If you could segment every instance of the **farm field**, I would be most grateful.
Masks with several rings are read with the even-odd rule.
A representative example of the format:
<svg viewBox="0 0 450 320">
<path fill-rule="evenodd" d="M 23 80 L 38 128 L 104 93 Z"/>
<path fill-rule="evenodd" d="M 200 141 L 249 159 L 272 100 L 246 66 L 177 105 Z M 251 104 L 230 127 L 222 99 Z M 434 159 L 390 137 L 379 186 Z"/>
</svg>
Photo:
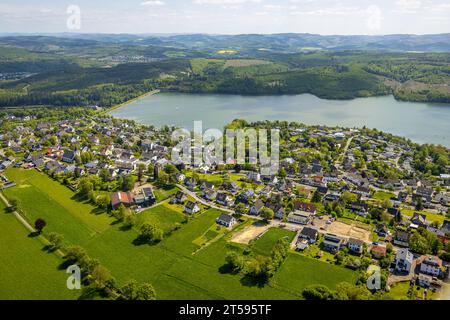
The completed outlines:
<svg viewBox="0 0 450 320">
<path fill-rule="evenodd" d="M 29 233 L 12 214 L 8 214 L 4 212 L 5 207 L 1 201 L 0 208 L 0 227 L 2 231 L 0 235 L 0 300 L 11 299 L 31 300 L 38 299 L 52 300 L 61 299 L 78 299 L 77 292 L 66 289 L 66 282 L 67 276 L 64 270 L 58 270 L 58 267 L 62 261 L 57 255 L 43 251 L 44 244 L 37 238 L 30 238 Z"/>
</svg>

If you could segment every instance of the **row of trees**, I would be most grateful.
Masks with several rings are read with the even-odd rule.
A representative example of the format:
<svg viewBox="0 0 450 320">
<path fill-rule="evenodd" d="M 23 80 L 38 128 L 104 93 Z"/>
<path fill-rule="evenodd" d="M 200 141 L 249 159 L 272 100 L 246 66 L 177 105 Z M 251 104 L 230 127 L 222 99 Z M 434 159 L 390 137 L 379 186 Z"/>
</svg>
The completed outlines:
<svg viewBox="0 0 450 320">
<path fill-rule="evenodd" d="M 87 284 L 86 291 L 95 291 L 112 298 L 123 300 L 152 300 L 156 299 L 156 294 L 152 285 L 148 283 L 139 284 L 133 280 L 128 281 L 125 285 L 119 288 L 115 280 L 108 269 L 101 265 L 98 260 L 90 257 L 82 247 L 78 246 L 70 246 L 67 250 L 64 258 L 68 264 L 77 264 L 80 268 L 83 282 Z"/>
</svg>

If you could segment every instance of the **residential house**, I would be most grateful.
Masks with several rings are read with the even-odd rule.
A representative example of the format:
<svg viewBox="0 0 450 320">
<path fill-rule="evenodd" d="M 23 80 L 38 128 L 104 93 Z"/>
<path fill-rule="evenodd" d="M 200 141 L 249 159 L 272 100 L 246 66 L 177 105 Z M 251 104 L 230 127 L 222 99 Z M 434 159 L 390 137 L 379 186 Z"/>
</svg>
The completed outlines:
<svg viewBox="0 0 450 320">
<path fill-rule="evenodd" d="M 239 189 L 239 187 L 237 183 L 235 182 L 231 182 L 227 183 L 224 183 L 223 188 L 228 191 L 232 193 L 237 193 Z"/>
<path fill-rule="evenodd" d="M 317 211 L 316 206 L 313 204 L 300 201 L 296 201 L 295 203 L 294 201 L 294 211 L 302 212 L 307 213 L 310 215 L 316 215 Z"/>
<path fill-rule="evenodd" d="M 420 266 L 420 272 L 429 275 L 437 277 L 441 276 L 443 273 L 443 263 L 441 259 L 439 257 L 430 255 L 424 255 L 419 258 L 417 262 Z"/>
<path fill-rule="evenodd" d="M 394 237 L 394 244 L 400 246 L 405 247 L 409 247 L 409 241 L 410 235 L 408 232 L 400 230 L 397 230 Z"/>
<path fill-rule="evenodd" d="M 262 200 L 258 199 L 255 203 L 251 208 L 249 214 L 252 215 L 257 216 L 261 213 L 260 212 L 264 206 L 264 204 Z"/>
<path fill-rule="evenodd" d="M 232 228 L 237 222 L 237 220 L 232 216 L 227 214 L 223 214 L 215 220 L 219 224 L 228 228 Z"/>
<path fill-rule="evenodd" d="M 307 225 L 311 220 L 311 213 L 306 212 L 302 211 L 293 211 L 295 212 L 291 212 L 288 216 L 288 222 L 298 224 Z"/>
<path fill-rule="evenodd" d="M 364 245 L 364 241 L 358 239 L 350 238 L 348 241 L 347 245 L 349 249 L 350 252 L 354 253 L 359 254 L 359 255 L 363 253 Z"/>
<path fill-rule="evenodd" d="M 181 191 L 178 191 L 175 195 L 171 200 L 171 203 L 174 204 L 185 204 L 183 203 L 187 200 L 187 196 Z"/>
<path fill-rule="evenodd" d="M 184 182 L 187 187 L 192 190 L 196 187 L 197 181 L 193 178 L 189 177 L 185 179 Z"/>
<path fill-rule="evenodd" d="M 449 220 L 445 220 L 443 223 L 443 224 L 440 230 L 447 234 L 450 233 L 450 222 Z"/>
<path fill-rule="evenodd" d="M 183 182 L 186 178 L 186 176 L 185 175 L 181 173 L 177 173 L 175 176 L 178 183 L 179 183 Z"/>
<path fill-rule="evenodd" d="M 307 240 L 310 244 L 312 244 L 316 242 L 319 234 L 317 230 L 312 228 L 306 227 L 304 227 L 300 233 L 299 236 L 299 238 Z"/>
<path fill-rule="evenodd" d="M 118 207 L 122 204 L 127 207 L 131 206 L 134 202 L 134 198 L 131 192 L 114 192 L 116 193 L 112 193 L 110 198 L 111 200 L 111 205 L 113 209 L 114 210 L 118 209 Z"/>
<path fill-rule="evenodd" d="M 414 213 L 410 220 L 410 227 L 416 229 L 420 227 L 426 227 L 427 224 L 426 215 L 417 213 Z"/>
<path fill-rule="evenodd" d="M 213 201 L 216 199 L 217 193 L 215 190 L 206 188 L 208 189 L 204 189 L 203 194 L 203 196 L 206 200 Z"/>
<path fill-rule="evenodd" d="M 335 253 L 339 251 L 344 242 L 344 239 L 336 235 L 329 233 L 327 233 L 324 238 L 324 240 L 322 244 L 324 249 L 332 253 Z"/>
<path fill-rule="evenodd" d="M 424 288 L 429 288 L 432 282 L 432 277 L 428 275 L 420 273 L 417 278 L 417 284 L 420 286 Z"/>
<path fill-rule="evenodd" d="M 145 202 L 149 205 L 156 203 L 156 198 L 154 194 L 153 189 L 150 187 L 145 187 L 142 189 L 142 193 L 144 196 Z"/>
<path fill-rule="evenodd" d="M 208 190 L 213 190 L 215 189 L 215 185 L 213 183 L 206 181 L 205 181 L 201 183 L 200 188 L 201 190 L 210 189 Z"/>
<path fill-rule="evenodd" d="M 389 231 L 387 226 L 383 224 L 377 224 L 375 228 L 375 232 L 378 236 L 382 237 L 386 237 L 387 236 Z"/>
<path fill-rule="evenodd" d="M 397 252 L 395 260 L 395 269 L 397 272 L 406 273 L 410 273 L 414 258 L 412 253 L 407 249 L 401 249 L 397 251 Z"/>
<path fill-rule="evenodd" d="M 248 204 L 250 199 L 252 199 L 253 198 L 255 194 L 253 189 L 249 188 L 242 191 L 237 198 L 235 203 L 237 204 L 240 203 Z"/>
<path fill-rule="evenodd" d="M 197 203 L 190 201 L 186 204 L 184 210 L 186 213 L 191 215 L 199 212 L 200 210 L 200 208 Z"/>
<path fill-rule="evenodd" d="M 225 206 L 232 206 L 233 202 L 233 199 L 226 194 L 227 193 L 220 192 L 218 194 L 217 192 L 216 200 L 218 204 Z"/>
<path fill-rule="evenodd" d="M 76 153 L 73 151 L 69 150 L 65 150 L 63 155 L 62 157 L 62 161 L 68 163 L 73 163 L 75 161 Z"/>
<path fill-rule="evenodd" d="M 385 257 L 386 257 L 387 253 L 387 249 L 385 246 L 377 245 L 373 245 L 370 250 L 370 251 L 372 255 L 375 259 L 381 259 Z"/>
<path fill-rule="evenodd" d="M 248 172 L 247 174 L 247 178 L 252 181 L 257 183 L 261 182 L 261 177 L 260 173 L 256 172 Z"/>
</svg>

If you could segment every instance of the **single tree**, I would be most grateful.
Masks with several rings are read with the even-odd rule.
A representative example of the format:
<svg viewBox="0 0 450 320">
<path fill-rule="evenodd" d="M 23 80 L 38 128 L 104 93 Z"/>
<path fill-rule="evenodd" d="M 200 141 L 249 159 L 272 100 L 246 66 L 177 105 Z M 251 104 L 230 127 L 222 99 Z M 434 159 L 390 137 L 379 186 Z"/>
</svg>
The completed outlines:
<svg viewBox="0 0 450 320">
<path fill-rule="evenodd" d="M 36 229 L 38 233 L 42 233 L 42 231 L 47 224 L 43 219 L 39 218 L 35 221 L 35 229 Z"/>
<path fill-rule="evenodd" d="M 53 232 L 48 235 L 48 239 L 51 245 L 51 248 L 54 250 L 61 248 L 64 239 L 63 235 Z"/>
</svg>

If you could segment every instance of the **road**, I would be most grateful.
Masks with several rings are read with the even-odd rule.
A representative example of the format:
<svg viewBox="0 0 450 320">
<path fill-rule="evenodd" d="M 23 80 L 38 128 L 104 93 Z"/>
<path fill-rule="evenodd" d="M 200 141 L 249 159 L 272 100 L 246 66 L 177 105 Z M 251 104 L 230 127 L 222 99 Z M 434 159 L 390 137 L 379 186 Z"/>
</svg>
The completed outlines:
<svg viewBox="0 0 450 320">
<path fill-rule="evenodd" d="M 311 224 L 307 225 L 302 225 L 286 222 L 279 220 L 272 220 L 270 224 L 271 227 L 278 227 L 283 226 L 283 227 L 292 231 L 297 232 L 301 231 L 304 227 L 308 227 L 317 230 L 321 234 L 325 234 L 329 231 L 320 229 L 320 227 Z M 206 206 L 220 210 L 231 214 L 235 214 L 235 211 L 215 204 L 199 197 L 198 197 L 196 193 L 192 191 L 181 185 L 177 184 L 177 188 L 178 187 L 186 194 L 190 196 L 200 203 Z M 243 215 L 253 219 L 262 221 L 264 219 L 258 216 L 248 215 Z M 337 235 L 348 240 L 351 237 L 344 235 L 339 234 Z M 371 244 L 371 241 L 364 241 L 368 244 Z"/>
<path fill-rule="evenodd" d="M 195 199 L 197 201 L 206 206 L 213 208 L 230 213 L 234 214 L 234 211 L 228 208 L 217 205 L 213 203 L 207 201 L 197 196 L 198 195 L 194 192 L 179 184 L 176 185 L 176 186 L 181 189 L 184 193 Z"/>
<path fill-rule="evenodd" d="M 338 162 L 337 160 L 335 165 L 338 170 L 342 169 L 341 168 L 341 164 L 342 162 L 345 158 L 345 156 L 349 148 L 351 143 L 354 138 L 354 136 L 353 136 L 348 139 L 346 144 L 344 148 L 341 157 L 340 155 Z"/>
</svg>

